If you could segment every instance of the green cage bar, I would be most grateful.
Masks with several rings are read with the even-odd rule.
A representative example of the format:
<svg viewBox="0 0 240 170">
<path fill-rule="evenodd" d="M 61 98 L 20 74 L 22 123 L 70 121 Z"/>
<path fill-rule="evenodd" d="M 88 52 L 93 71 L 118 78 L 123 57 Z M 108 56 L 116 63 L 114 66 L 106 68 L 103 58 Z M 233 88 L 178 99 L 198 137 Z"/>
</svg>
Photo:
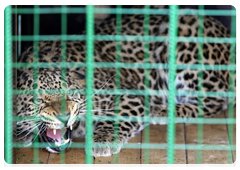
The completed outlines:
<svg viewBox="0 0 240 170">
<path fill-rule="evenodd" d="M 33 33 L 36 38 L 39 36 L 40 21 L 40 17 L 37 11 L 40 9 L 39 6 L 40 5 L 35 5 L 34 8 L 35 14 L 34 12 L 33 29 L 34 27 Z M 33 68 L 33 93 L 34 91 L 33 97 L 33 99 L 36 103 L 38 99 L 38 82 L 39 68 Z M 38 141 L 38 128 L 34 129 L 34 138 L 33 145 L 37 147 L 35 148 L 34 149 L 34 163 L 37 164 L 39 163 L 39 151 L 38 147 L 40 146 L 37 141 Z M 38 63 L 39 61 L 39 43 L 38 41 L 34 41 L 33 46 L 33 63 Z M 37 109 L 35 105 L 34 106 L 34 114 L 37 114 Z M 37 123 L 36 121 L 35 123 Z"/>
<path fill-rule="evenodd" d="M 128 35 L 94 35 L 94 40 L 109 41 L 152 41 L 165 42 L 169 41 L 169 37 L 167 36 L 148 36 Z M 33 35 L 20 35 L 21 41 L 36 41 L 55 40 L 78 40 L 78 41 L 82 40 L 86 40 L 86 36 L 84 35 L 67 35 L 69 36 L 64 35 L 60 36 L 61 35 L 43 35 L 36 37 Z M 175 37 L 177 38 L 177 42 L 193 42 L 212 43 L 236 43 L 236 38 L 215 37 L 183 37 L 179 36 L 181 37 Z M 19 38 L 19 36 L 12 36 L 12 41 L 17 41 Z"/>
<path fill-rule="evenodd" d="M 177 13 L 179 14 L 177 15 L 200 15 L 223 16 L 234 16 L 236 15 L 236 11 L 224 10 L 206 10 L 186 9 L 179 9 Z M 121 11 L 117 10 L 116 12 L 116 8 L 95 8 L 95 11 L 93 12 L 100 14 L 100 13 L 109 14 L 145 14 L 146 11 L 143 9 L 134 8 L 132 9 L 124 9 L 124 7 Z M 12 13 L 23 14 L 32 14 L 36 12 L 40 14 L 47 14 L 51 13 L 52 14 L 57 13 L 61 13 L 63 9 L 59 8 L 42 8 L 38 11 L 34 11 L 33 9 L 29 8 L 30 9 L 22 8 L 18 8 L 16 11 L 12 10 Z M 169 10 L 167 9 L 160 9 L 162 10 L 156 9 L 150 9 L 150 13 L 148 14 L 153 15 L 153 14 L 158 15 L 167 15 L 169 14 Z M 71 7 L 71 10 L 67 11 L 64 11 L 70 14 L 73 13 L 85 13 L 85 8 L 79 7 L 80 8 Z"/>
<path fill-rule="evenodd" d="M 12 135 L 12 112 L 13 108 L 12 101 L 12 22 L 11 7 L 10 5 L 5 8 L 4 13 L 4 64 L 4 113 L 4 154 L 5 162 L 9 164 L 12 164 L 12 150 L 13 146 L 12 141 L 13 136 Z"/>
<path fill-rule="evenodd" d="M 169 122 L 168 120 L 167 137 L 168 146 L 167 153 L 167 157 L 168 155 L 167 162 L 169 164 L 173 164 L 174 162 L 174 153 L 175 133 L 175 126 L 174 122 L 175 116 L 175 95 L 176 97 L 175 90 L 175 84 L 176 64 L 176 47 L 177 43 L 176 39 L 177 35 L 177 22 L 178 24 L 177 14 L 178 6 L 174 5 L 170 6 L 169 21 L 169 70 L 169 83 L 168 87 L 169 91 L 168 108 L 168 116 Z"/>
<path fill-rule="evenodd" d="M 61 14 L 61 34 L 62 36 L 65 35 L 67 36 L 67 7 L 68 6 L 64 5 L 60 8 L 62 9 Z M 67 62 L 67 44 L 66 40 L 62 40 L 61 43 L 61 62 Z M 64 80 L 66 80 L 66 68 L 61 68 L 61 89 L 63 90 L 67 90 L 67 87 L 63 81 Z M 65 95 L 62 95 L 61 98 L 61 112 L 64 113 L 65 113 L 66 107 L 66 100 Z M 62 150 L 60 154 L 60 162 L 61 164 L 65 164 L 65 150 Z"/>
<path fill-rule="evenodd" d="M 117 5 L 116 12 L 116 35 L 120 35 L 121 37 L 122 21 L 122 17 L 121 12 L 119 13 L 117 12 L 122 10 L 122 6 L 121 5 Z M 120 79 L 121 72 L 121 68 L 116 68 L 115 71 L 115 89 L 120 89 L 121 77 Z M 121 41 L 116 41 L 116 63 L 120 63 L 121 61 Z M 115 106 L 114 111 L 117 116 L 119 115 L 120 96 L 121 95 L 115 95 Z M 114 135 L 118 136 L 119 134 L 118 127 L 119 129 L 119 122 L 115 122 L 114 125 Z M 113 162 L 114 164 L 118 164 L 118 155 L 116 154 L 114 154 Z M 113 141 L 116 142 L 116 141 L 117 140 Z"/>
<path fill-rule="evenodd" d="M 142 143 L 144 144 L 134 143 L 128 143 L 124 145 L 124 148 L 135 149 L 142 149 L 140 148 L 147 149 L 162 149 L 166 150 L 168 146 L 168 144 L 166 143 L 161 144 L 157 144 L 155 143 L 150 145 L 148 144 Z M 219 147 L 219 145 L 210 145 L 210 144 L 208 145 L 202 145 L 202 150 L 209 150 L 224 151 L 228 151 L 232 149 L 226 145 L 220 145 L 222 147 Z M 182 144 L 175 144 L 174 147 L 175 150 L 183 150 L 187 149 L 192 150 L 199 150 L 199 147 L 195 144 L 186 144 L 188 145 Z M 72 148 L 84 148 L 85 143 L 74 143 L 69 147 Z M 14 143 L 13 146 L 14 148 L 18 147 L 19 148 L 25 148 L 25 146 L 23 146 L 23 143 Z M 106 144 L 100 144 L 102 145 L 98 145 L 97 147 L 106 147 Z M 234 150 L 236 150 L 236 145 L 233 145 L 232 148 Z M 31 146 L 30 146 L 26 148 L 35 148 Z M 43 146 L 48 146 L 45 144 L 43 144 Z M 39 145 L 41 144 L 39 143 L 38 143 Z M 112 146 L 114 145 L 113 143 Z"/>
<path fill-rule="evenodd" d="M 235 63 L 236 33 L 236 11 L 233 6 L 233 10 L 204 10 L 204 6 L 199 6 L 199 10 L 183 10 L 174 5 L 167 9 L 150 9 L 147 4 L 144 9 L 123 9 L 120 5 L 115 8 L 94 8 L 91 4 L 85 8 L 68 8 L 65 5 L 60 8 L 41 8 L 37 6 L 27 9 L 22 8 L 12 9 L 11 6 L 6 7 L 4 19 L 5 19 L 4 34 L 5 52 L 4 56 L 5 72 L 5 92 L 4 96 L 5 100 L 5 149 L 5 161 L 12 164 L 12 148 L 21 147 L 21 143 L 12 143 L 12 121 L 21 120 L 21 118 L 12 115 L 12 95 L 27 94 L 33 95 L 35 101 L 38 94 L 66 94 L 67 91 L 64 85 L 61 90 L 37 90 L 38 74 L 38 69 L 46 67 L 61 67 L 61 74 L 63 78 L 66 76 L 66 67 L 86 67 L 86 91 L 77 90 L 77 93 L 86 94 L 87 104 L 87 110 L 86 123 L 86 163 L 91 165 L 92 161 L 91 153 L 93 144 L 92 142 L 93 126 L 93 120 L 101 120 L 101 117 L 96 117 L 92 115 L 92 95 L 99 90 L 93 88 L 93 69 L 97 67 L 106 68 L 116 68 L 116 74 L 115 78 L 116 86 L 116 90 L 100 90 L 98 94 L 115 94 L 115 107 L 119 108 L 119 95 L 144 95 L 145 108 L 149 108 L 149 95 L 161 95 L 168 94 L 169 98 L 168 109 L 168 118 L 154 118 L 156 122 L 163 122 L 168 123 L 168 139 L 166 144 L 153 144 L 149 143 L 149 127 L 145 128 L 144 143 L 140 144 L 131 143 L 124 145 L 124 148 L 139 148 L 144 149 L 144 163 L 149 163 L 149 149 L 167 149 L 167 163 L 174 164 L 174 149 L 184 150 L 183 149 L 197 150 L 197 163 L 202 163 L 202 150 L 224 150 L 228 151 L 228 163 L 233 163 L 232 151 L 236 149 L 236 145 L 233 145 L 233 127 L 236 122 L 234 118 L 234 100 L 236 96 L 234 83 L 236 67 Z M 203 29 L 198 29 L 198 37 L 177 37 L 177 15 L 199 15 L 199 28 L 203 23 L 203 19 L 204 15 L 227 15 L 232 16 L 231 27 L 231 38 L 209 38 L 203 37 Z M 229 92 L 202 92 L 201 81 L 198 82 L 198 91 L 191 92 L 181 91 L 176 91 L 174 82 L 176 69 L 190 69 L 199 70 L 198 78 L 201 80 L 202 76 L 204 70 L 230 70 Z M 149 69 L 169 69 L 169 91 L 153 90 L 124 90 L 120 89 L 120 78 L 121 68 L 139 68 L 144 69 L 145 77 L 145 86 L 149 88 L 149 79 L 147 78 L 149 74 Z M 230 65 L 203 65 L 202 60 L 202 45 L 207 42 L 220 43 L 231 43 Z M 204 118 L 201 108 L 201 98 L 208 96 L 229 97 L 228 118 L 224 119 Z M 228 130 L 229 146 L 207 145 L 202 144 L 203 134 L 203 124 L 227 124 Z M 199 116 L 195 119 L 189 119 L 175 118 L 175 96 L 197 96 L 199 99 Z M 44 40 L 50 40 L 60 40 L 62 47 L 60 63 L 39 63 L 38 58 L 38 42 Z M 104 41 L 111 40 L 116 41 L 116 63 L 94 63 L 93 56 L 94 40 L 100 40 Z M 144 63 L 121 63 L 121 41 L 144 41 Z M 191 42 L 198 43 L 199 47 L 198 55 L 199 63 L 192 65 L 176 65 L 176 46 L 177 42 Z M 121 20 L 122 14 L 144 14 L 144 36 L 137 36 L 121 35 Z M 117 14 L 116 25 L 117 26 L 116 35 L 94 35 L 94 13 L 108 13 Z M 12 22 L 11 14 L 34 14 L 34 35 L 30 36 L 13 36 L 11 32 Z M 175 123 L 193 123 L 198 124 L 198 141 L 197 145 L 185 144 L 175 144 Z M 19 41 L 34 41 L 34 59 L 33 63 L 12 63 L 12 41 Z M 12 68 L 26 68 L 33 68 L 34 74 L 34 83 L 33 90 L 13 90 L 12 85 Z M 61 30 L 61 35 L 39 35 L 39 14 L 61 13 Z M 87 52 L 87 58 L 86 63 L 67 63 L 66 58 L 66 40 L 86 40 Z M 149 41 L 158 41 L 169 42 L 169 64 L 155 64 L 149 63 Z M 151 36 L 148 35 L 149 19 L 149 14 L 164 15 L 169 14 L 169 37 Z M 67 13 L 86 13 L 86 28 L 87 32 L 86 35 L 67 35 Z M 30 147 L 34 148 L 34 163 L 39 163 L 39 144 L 35 131 L 34 142 Z M 137 116 L 135 121 L 141 121 L 148 123 L 154 120 L 149 117 L 149 110 L 145 109 L 146 118 L 138 119 Z M 69 148 L 84 148 L 84 143 L 73 143 Z M 66 102 L 64 98 L 61 101 L 61 110 L 64 111 L 66 106 Z M 61 153 L 61 163 L 65 163 L 65 152 Z M 118 156 L 114 155 L 114 163 L 118 163 Z M 121 116 L 111 118 L 115 121 L 118 122 Z M 113 132 L 118 135 L 118 130 Z M 118 123 L 113 125 L 118 127 Z"/>
<path fill-rule="evenodd" d="M 86 153 L 87 151 L 86 158 L 86 162 L 87 164 L 91 164 L 92 162 L 92 157 L 91 155 L 92 149 L 93 129 L 92 124 L 93 126 L 92 117 L 92 105 L 93 85 L 93 54 L 94 42 L 93 38 L 94 30 L 94 6 L 92 5 L 88 5 L 86 9 L 86 13 L 87 13 L 86 17 L 87 23 L 86 27 L 87 32 L 86 33 L 87 38 L 86 43 L 87 49 L 86 54 L 87 52 L 86 69 L 86 83 L 87 97 L 86 95 L 87 101 L 87 106 L 86 125 Z"/>
<path fill-rule="evenodd" d="M 98 89 L 94 89 L 94 92 L 98 92 L 98 94 L 103 94 L 126 95 L 156 95 L 160 96 L 168 94 L 168 91 L 162 90 L 140 90 L 142 91 L 136 90 L 121 90 L 123 89 L 117 90 L 106 90 L 102 89 L 100 92 Z M 213 92 L 189 91 L 184 91 L 181 90 L 177 91 L 176 90 L 177 96 L 188 96 L 205 97 L 203 96 L 212 97 L 236 97 L 236 93 L 234 92 Z M 67 90 L 37 90 L 39 94 L 66 94 L 67 92 Z M 13 94 L 17 95 L 24 94 L 34 94 L 34 91 L 32 90 L 13 90 Z M 79 90 L 75 90 L 75 92 L 77 92 L 80 94 L 86 94 L 85 91 Z M 69 90 L 70 92 L 73 90 Z"/>
<path fill-rule="evenodd" d="M 144 8 L 146 12 L 144 15 L 144 35 L 147 36 L 149 35 L 149 13 L 150 5 L 145 5 L 145 8 Z M 145 108 L 144 110 L 144 114 L 147 118 L 149 116 L 150 108 L 150 97 L 149 95 L 145 95 L 144 98 L 144 102 Z M 149 42 L 144 42 L 144 63 L 149 63 Z M 144 69 L 144 80 L 145 88 L 148 89 L 149 89 L 150 84 L 149 79 L 150 73 L 149 69 Z M 148 126 L 146 126 L 144 130 L 144 143 L 148 145 L 150 140 L 149 138 L 150 134 L 150 127 Z M 149 149 L 145 149 L 144 152 L 144 162 L 145 164 L 149 164 Z M 149 124 L 148 120 L 146 123 Z"/>
<path fill-rule="evenodd" d="M 198 37 L 204 37 L 204 17 L 203 15 L 199 15 L 198 18 Z M 203 122 L 201 121 L 199 121 L 198 128 L 198 137 L 197 142 L 199 147 L 200 146 L 202 145 L 203 135 Z M 203 43 L 198 43 L 198 64 L 203 64 Z M 203 86 L 202 88 L 203 82 L 203 70 L 199 70 L 198 73 L 198 91 L 203 91 Z M 203 105 L 202 101 L 203 99 L 202 97 L 198 97 L 198 118 L 203 118 L 203 111 L 202 107 Z M 202 150 L 199 149 L 197 152 L 197 163 L 200 164 L 201 164 L 202 160 Z M 204 10 L 204 6 L 202 5 L 200 5 L 198 9 L 200 10 Z"/>
<path fill-rule="evenodd" d="M 231 72 L 230 70 L 229 83 L 229 92 L 235 92 L 235 85 L 236 75 L 236 71 L 232 70 Z M 229 97 L 228 100 L 228 118 L 234 118 L 234 100 L 236 100 L 237 99 L 233 97 Z M 235 43 L 230 45 L 230 63 L 228 64 L 232 65 L 236 64 L 236 55 L 235 57 L 236 51 L 236 45 Z M 233 124 L 228 124 L 227 126 L 229 141 L 229 147 L 232 148 L 233 140 L 233 135 L 234 133 L 233 128 Z M 236 38 L 236 16 L 232 16 L 231 19 L 231 37 Z M 230 163 L 234 162 L 234 160 L 232 150 L 231 150 L 229 151 L 228 152 L 228 163 Z M 232 13 L 236 12 L 236 10 L 232 5 Z"/>
</svg>

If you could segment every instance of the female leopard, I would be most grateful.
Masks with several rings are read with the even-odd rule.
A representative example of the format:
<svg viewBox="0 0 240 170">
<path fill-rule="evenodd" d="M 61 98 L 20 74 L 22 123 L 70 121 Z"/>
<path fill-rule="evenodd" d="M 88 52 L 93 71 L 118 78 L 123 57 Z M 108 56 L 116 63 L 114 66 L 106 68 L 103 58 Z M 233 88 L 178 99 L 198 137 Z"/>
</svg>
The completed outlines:
<svg viewBox="0 0 240 170">
<path fill-rule="evenodd" d="M 46 148 L 49 152 L 56 153 L 67 148 L 70 144 L 72 138 L 85 137 L 85 122 L 76 118 L 84 118 L 86 111 L 85 95 L 73 92 L 65 95 L 48 93 L 44 94 L 38 94 L 36 102 L 31 95 L 18 95 L 17 102 L 17 115 L 23 117 L 29 116 L 33 118 L 17 122 L 16 139 L 30 145 L 34 139 L 33 130 L 37 129 L 41 141 L 49 144 Z M 115 108 L 114 101 L 116 96 L 108 94 L 100 95 L 97 92 L 93 97 L 94 108 L 92 112 L 94 116 L 99 116 L 104 120 L 104 116 L 114 116 L 117 109 L 119 116 L 126 116 L 118 122 L 119 126 L 114 128 L 114 121 L 101 120 L 94 123 L 93 141 L 98 144 L 107 144 L 104 148 L 93 147 L 92 155 L 96 157 L 107 156 L 119 153 L 125 143 L 131 138 L 141 131 L 147 125 L 140 121 L 131 121 L 132 116 L 144 117 L 147 109 L 150 109 L 150 117 L 163 117 L 167 116 L 167 94 L 163 95 L 150 97 L 150 108 L 144 108 L 144 95 L 119 95 L 119 108 Z M 65 79 L 61 74 L 62 68 L 40 68 L 37 82 L 33 82 L 33 69 L 29 68 L 18 69 L 18 79 L 17 88 L 26 90 L 33 89 L 33 86 L 40 90 L 76 89 L 81 90 L 85 89 L 85 68 L 68 67 Z M 144 42 L 140 41 L 121 41 L 121 62 L 126 63 L 142 63 L 146 62 L 155 63 L 168 63 L 168 42 L 149 42 L 149 61 L 145 61 L 144 56 Z M 218 64 L 229 65 L 230 44 L 214 43 L 203 43 L 203 63 L 209 65 Z M 228 91 L 228 87 L 229 71 L 204 71 L 203 72 L 203 91 L 212 91 L 223 92 Z M 128 68 L 121 68 L 120 83 L 120 89 L 137 89 L 141 90 L 148 89 L 144 84 L 144 69 Z M 61 41 L 44 41 L 39 43 L 39 63 L 56 63 L 61 62 Z M 116 42 L 112 41 L 94 41 L 94 58 L 95 62 L 115 62 L 116 58 Z M 198 90 L 198 70 L 177 70 L 175 84 L 177 90 L 192 91 Z M 179 42 L 177 45 L 177 64 L 198 64 L 198 43 Z M 95 89 L 115 89 L 115 68 L 96 68 L 94 71 L 94 77 L 93 84 Z M 190 96 L 183 97 L 176 97 L 176 116 L 183 117 L 198 117 L 198 98 Z M 122 20 L 122 35 L 143 35 L 144 15 L 123 15 Z M 204 117 L 212 117 L 227 109 L 227 98 L 219 97 L 201 97 L 203 105 Z M 86 46 L 84 41 L 68 41 L 66 48 L 66 56 L 67 62 L 76 62 L 81 63 L 86 61 Z M 178 29 L 178 36 L 189 37 L 197 37 L 198 27 L 198 16 L 179 16 Z M 212 17 L 204 16 L 204 37 L 229 37 L 228 30 L 218 21 Z M 150 15 L 149 26 L 149 36 L 168 36 L 168 16 L 158 15 Z M 149 89 L 156 90 L 168 90 L 168 72 L 164 69 L 150 69 L 149 81 L 150 85 Z M 116 35 L 116 19 L 112 18 L 95 27 L 95 35 Z M 29 47 L 23 54 L 19 61 L 29 63 L 33 62 L 33 47 Z M 66 101 L 66 107 L 64 112 L 61 107 L 61 100 L 63 97 Z M 117 147 L 112 147 L 113 140 L 118 143 Z M 119 135 L 113 134 L 117 128 Z M 52 146 L 51 142 L 55 143 L 56 146 Z"/>
</svg>

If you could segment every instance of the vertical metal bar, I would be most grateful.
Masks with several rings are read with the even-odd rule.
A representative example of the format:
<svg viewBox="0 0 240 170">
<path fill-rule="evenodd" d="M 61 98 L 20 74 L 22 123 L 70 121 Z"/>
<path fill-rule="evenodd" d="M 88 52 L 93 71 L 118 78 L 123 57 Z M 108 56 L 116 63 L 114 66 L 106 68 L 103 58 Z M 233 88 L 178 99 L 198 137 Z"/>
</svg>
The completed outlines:
<svg viewBox="0 0 240 170">
<path fill-rule="evenodd" d="M 86 151 L 87 153 L 86 158 L 86 162 L 87 164 L 91 164 L 92 162 L 91 151 L 92 153 L 92 146 L 93 126 L 92 111 L 91 113 L 92 108 L 92 104 L 93 86 L 93 64 L 94 41 L 93 37 L 94 33 L 94 6 L 92 5 L 87 5 L 87 9 L 86 14 L 87 12 L 86 19 L 87 22 L 86 27 L 86 45 L 87 51 L 86 70 L 87 74 L 86 80 L 87 106 L 86 125 Z"/>
<path fill-rule="evenodd" d="M 144 130 L 144 142 L 148 148 L 146 149 L 144 149 L 144 162 L 145 164 L 149 164 L 149 144 L 150 138 L 149 140 L 150 132 L 150 127 L 148 126 L 146 126 Z M 149 34 L 149 13 L 150 5 L 145 5 L 145 9 L 146 13 L 144 15 L 144 36 L 148 36 Z M 149 115 L 150 109 L 150 97 L 149 95 L 145 95 L 144 98 L 144 103 L 145 107 L 144 112 L 146 117 L 150 116 Z M 144 63 L 149 63 L 149 42 L 144 42 Z M 150 83 L 149 81 L 150 73 L 149 69 L 144 69 L 144 80 L 145 88 L 149 89 Z M 149 124 L 149 118 L 147 123 L 146 121 L 145 123 Z"/>
<path fill-rule="evenodd" d="M 172 5 L 170 6 L 169 27 L 169 49 L 168 47 L 169 53 L 169 81 L 168 86 L 169 91 L 168 108 L 168 124 L 167 137 L 168 147 L 167 154 L 168 158 L 167 163 L 169 164 L 173 164 L 174 162 L 174 153 L 175 133 L 175 98 L 176 94 L 175 89 L 175 84 L 176 64 L 176 60 L 177 32 L 177 26 L 178 20 L 177 16 L 178 6 L 176 5 Z"/>
<path fill-rule="evenodd" d="M 14 33 L 17 37 L 18 34 L 19 18 L 17 14 L 17 13 L 14 14 L 14 19 L 13 28 L 14 32 L 13 35 Z M 13 46 L 15 46 L 15 50 L 14 53 L 12 62 L 13 60 L 14 64 L 17 60 L 18 56 L 18 42 L 20 41 L 15 41 Z M 13 75 L 14 82 L 13 83 L 13 88 L 15 88 L 16 80 L 17 80 L 15 75 Z M 15 5 L 14 6 L 14 12 L 18 12 L 17 11 L 17 7 L 19 6 Z M 15 69 L 16 71 L 15 67 L 13 72 L 16 72 Z"/>
<path fill-rule="evenodd" d="M 65 5 L 64 4 L 61 8 L 61 36 L 67 36 L 67 12 L 66 14 L 67 6 Z M 66 41 L 62 39 L 61 42 L 61 62 L 64 63 L 67 61 L 67 52 L 66 54 L 67 48 L 67 43 Z M 65 86 L 63 80 L 66 80 L 66 68 L 61 68 L 61 88 L 62 90 L 66 90 L 67 88 L 66 84 Z M 65 94 L 61 96 L 61 114 L 65 114 L 66 108 L 66 101 Z M 61 164 L 65 164 L 65 152 L 63 149 L 60 154 L 60 162 Z M 65 131 L 64 127 L 62 130 Z"/>
<path fill-rule="evenodd" d="M 204 17 L 203 15 L 199 15 L 198 18 L 198 37 L 203 37 L 204 35 Z M 203 137 L 203 124 L 202 119 L 199 119 L 198 124 L 198 144 L 197 142 L 198 147 L 200 147 L 202 143 Z M 198 64 L 203 64 L 203 43 L 198 43 Z M 198 91 L 203 91 L 202 84 L 203 86 L 203 72 L 204 71 L 200 70 L 198 72 Z M 202 97 L 198 97 L 198 118 L 203 118 L 203 108 Z M 197 152 L 197 164 L 201 164 L 202 160 L 202 149 L 198 149 Z M 204 10 L 204 5 L 199 5 L 199 10 Z"/>
<path fill-rule="evenodd" d="M 21 15 L 18 15 L 18 53 L 17 57 L 20 57 L 21 55 Z"/>
<path fill-rule="evenodd" d="M 10 5 L 5 8 L 4 13 L 4 152 L 5 162 L 9 164 L 12 164 L 12 113 L 12 15 L 11 11 L 12 9 Z"/>
<path fill-rule="evenodd" d="M 17 87 L 17 81 L 18 83 L 17 79 L 18 71 L 17 65 L 18 66 L 17 62 L 19 57 L 20 57 L 21 53 L 21 50 L 18 49 L 21 48 L 21 40 L 22 39 L 18 38 L 18 41 L 15 42 L 16 51 L 14 51 L 15 53 L 15 59 L 12 61 L 16 64 L 13 65 L 17 66 L 13 69 L 13 78 L 14 80 L 13 85 L 13 89 L 16 89 Z M 19 36 L 21 33 L 21 15 L 18 15 L 16 12 L 15 15 L 15 35 Z M 14 115 L 15 115 L 14 113 L 18 113 L 17 108 L 16 106 L 13 112 L 13 116 Z M 14 11 L 17 12 L 18 6 L 19 5 L 15 5 L 15 7 Z M 16 122 L 12 122 L 15 123 L 14 129 L 17 130 L 17 124 Z M 16 100 L 16 96 L 13 96 L 13 104 Z M 14 109 L 14 106 L 13 107 Z"/>
<path fill-rule="evenodd" d="M 33 63 L 38 63 L 39 59 L 39 42 L 34 38 L 38 38 L 39 34 L 39 29 L 40 25 L 39 24 L 39 12 L 38 14 L 39 9 L 39 5 L 35 5 L 34 8 L 34 27 L 33 34 L 34 32 L 33 56 Z M 34 93 L 33 97 L 34 101 L 37 101 L 38 99 L 38 90 L 37 92 L 38 86 L 38 79 L 39 69 L 37 68 L 33 68 L 33 87 Z M 34 129 L 34 139 L 33 143 L 34 147 L 34 163 L 39 163 L 39 152 L 38 137 L 37 132 L 38 134 L 38 128 Z M 37 108 L 38 107 L 34 106 L 34 113 L 36 116 L 37 112 Z M 36 121 L 35 123 L 37 123 Z"/>
<path fill-rule="evenodd" d="M 235 90 L 235 76 L 236 72 L 234 71 L 230 71 L 229 74 L 229 92 L 234 92 Z M 235 98 L 229 97 L 228 100 L 228 118 L 234 118 L 234 102 Z M 231 65 L 235 65 L 236 63 L 236 57 L 235 52 L 236 48 L 236 44 L 231 44 L 230 47 L 230 60 L 229 64 Z M 231 37 L 235 38 L 236 36 L 236 16 L 233 15 L 231 18 Z M 232 149 L 233 139 L 233 124 L 228 124 L 228 129 L 229 141 L 229 145 Z M 232 156 L 232 150 L 229 150 L 228 153 L 228 163 L 233 163 Z M 232 12 L 235 12 L 236 9 L 232 6 Z"/>
<path fill-rule="evenodd" d="M 121 27 L 122 17 L 121 10 L 122 12 L 122 7 L 121 5 L 117 5 L 117 11 L 120 11 L 120 13 L 117 13 L 116 16 L 116 35 L 120 35 L 121 37 Z M 121 68 L 116 68 L 115 71 L 115 89 L 120 89 L 120 82 Z M 116 61 L 114 62 L 118 63 L 121 62 L 121 41 L 116 41 Z M 115 95 L 115 114 L 116 116 L 119 115 L 119 109 L 120 99 L 120 95 Z M 119 134 L 118 129 L 119 125 L 120 124 L 116 121 L 114 124 L 114 137 L 115 135 L 118 136 Z M 114 164 L 118 164 L 118 154 L 114 155 L 113 162 Z M 116 142 L 115 140 L 114 143 Z"/>
</svg>

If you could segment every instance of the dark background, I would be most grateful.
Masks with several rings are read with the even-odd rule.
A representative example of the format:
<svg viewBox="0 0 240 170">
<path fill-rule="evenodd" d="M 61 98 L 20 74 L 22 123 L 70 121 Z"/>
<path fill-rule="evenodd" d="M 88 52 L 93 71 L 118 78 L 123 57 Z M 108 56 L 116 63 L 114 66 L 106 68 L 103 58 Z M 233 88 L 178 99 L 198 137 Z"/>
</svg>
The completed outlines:
<svg viewBox="0 0 240 170">
<path fill-rule="evenodd" d="M 60 35 L 61 33 L 61 14 L 41 14 L 40 17 L 40 35 Z M 80 34 L 85 28 L 85 14 L 67 14 L 67 34 Z M 33 14 L 21 14 L 21 34 L 24 35 L 33 35 Z M 213 16 L 217 19 L 230 30 L 231 22 L 231 16 Z M 227 5 L 205 5 L 204 9 L 212 9 L 216 10 L 220 9 L 231 10 L 233 6 Z M 28 47 L 32 45 L 32 42 L 22 42 L 21 45 L 21 52 L 25 51 Z M 17 27 L 16 29 L 17 24 L 16 20 L 17 16 L 14 14 L 13 18 L 15 18 L 15 22 L 13 22 L 13 35 L 17 35 Z M 198 9 L 198 5 L 181 5 L 180 8 L 189 8 Z M 56 5 L 43 5 L 39 7 L 42 8 L 53 8 L 60 7 L 62 6 Z M 18 8 L 32 8 L 34 7 L 32 5 L 26 6 L 17 5 L 19 6 L 13 6 L 13 8 L 17 7 Z M 70 5 L 66 7 L 86 7 L 82 5 L 77 5 L 72 6 Z M 126 8 L 131 8 L 134 6 L 124 5 L 121 7 Z M 111 8 L 116 8 L 116 6 L 111 4 Z M 109 17 L 114 17 L 114 15 L 110 15 Z"/>
</svg>

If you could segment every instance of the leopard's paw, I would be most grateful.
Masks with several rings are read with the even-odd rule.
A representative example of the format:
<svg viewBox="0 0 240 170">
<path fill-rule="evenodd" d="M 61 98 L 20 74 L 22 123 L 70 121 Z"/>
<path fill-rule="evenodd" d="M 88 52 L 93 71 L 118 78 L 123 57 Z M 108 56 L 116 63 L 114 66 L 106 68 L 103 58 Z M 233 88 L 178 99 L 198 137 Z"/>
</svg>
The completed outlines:
<svg viewBox="0 0 240 170">
<path fill-rule="evenodd" d="M 91 155 L 95 157 L 106 157 L 110 156 L 114 154 L 118 154 L 121 150 L 123 146 L 123 142 L 117 137 L 114 137 L 114 135 L 107 135 L 103 133 L 99 134 L 95 134 L 94 136 L 94 139 L 92 151 Z"/>
</svg>

